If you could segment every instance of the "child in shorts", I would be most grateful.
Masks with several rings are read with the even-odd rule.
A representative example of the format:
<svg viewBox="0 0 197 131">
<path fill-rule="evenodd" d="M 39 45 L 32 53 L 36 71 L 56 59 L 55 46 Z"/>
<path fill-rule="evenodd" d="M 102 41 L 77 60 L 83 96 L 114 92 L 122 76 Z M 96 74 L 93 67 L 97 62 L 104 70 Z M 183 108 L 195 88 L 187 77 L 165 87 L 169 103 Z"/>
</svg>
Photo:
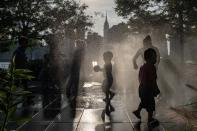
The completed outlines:
<svg viewBox="0 0 197 131">
<path fill-rule="evenodd" d="M 152 123 L 158 122 L 157 120 L 153 118 L 153 113 L 155 110 L 155 101 L 154 97 L 156 97 L 160 92 L 160 91 L 157 85 L 157 73 L 156 68 L 154 64 L 156 63 L 156 57 L 157 59 L 156 52 L 152 49 L 150 48 L 146 50 L 144 54 L 144 58 L 146 62 L 140 69 L 139 74 L 139 80 L 140 84 L 139 89 L 139 96 L 141 100 L 141 101 L 137 110 L 133 112 L 136 117 L 140 119 L 141 119 L 140 113 L 143 108 L 148 112 L 148 124 L 150 127 Z"/>
</svg>

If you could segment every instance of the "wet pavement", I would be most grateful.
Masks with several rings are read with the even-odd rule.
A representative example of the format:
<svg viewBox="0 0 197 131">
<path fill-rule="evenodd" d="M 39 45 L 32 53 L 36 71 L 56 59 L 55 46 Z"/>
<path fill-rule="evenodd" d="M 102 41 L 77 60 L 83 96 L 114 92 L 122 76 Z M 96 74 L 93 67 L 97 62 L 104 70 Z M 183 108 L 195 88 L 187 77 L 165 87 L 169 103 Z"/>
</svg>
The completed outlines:
<svg viewBox="0 0 197 131">
<path fill-rule="evenodd" d="M 147 124 L 147 115 L 145 111 L 141 112 L 143 117 L 141 124 L 139 121 L 131 112 L 137 107 L 138 102 L 133 101 L 134 93 L 130 91 L 124 92 L 125 93 L 116 91 L 116 95 L 112 101 L 112 104 L 115 108 L 115 112 L 111 113 L 110 117 L 106 116 L 104 121 L 102 120 L 101 115 L 104 109 L 105 104 L 102 100 L 104 96 L 99 85 L 95 85 L 91 83 L 85 83 L 91 86 L 82 88 L 83 89 L 80 93 L 78 98 L 78 102 L 75 116 L 73 116 L 72 111 L 70 107 L 64 94 L 47 94 L 47 96 L 42 95 L 38 95 L 34 97 L 35 101 L 34 106 L 28 107 L 27 108 L 23 107 L 19 108 L 19 110 L 23 110 L 23 115 L 31 116 L 32 120 L 19 125 L 13 124 L 12 129 L 16 129 L 22 131 L 149 131 Z M 185 126 L 184 124 L 184 120 L 180 117 L 174 112 L 159 105 L 157 112 L 155 116 L 160 122 L 160 126 L 151 130 L 156 131 L 162 131 L 166 130 L 173 131 L 182 131 Z"/>
<path fill-rule="evenodd" d="M 161 85 L 166 86 L 172 86 L 174 80 L 166 82 L 170 85 L 164 84 L 166 83 L 161 81 L 167 77 L 177 78 L 176 77 L 169 74 L 162 78 L 163 76 L 159 74 L 159 84 L 162 92 L 162 96 L 158 99 L 156 99 L 156 112 L 154 116 L 160 121 L 160 125 L 153 129 L 149 129 L 147 125 L 147 114 L 145 110 L 141 112 L 142 119 L 140 124 L 139 121 L 131 112 L 136 109 L 139 103 L 138 93 L 137 89 L 137 85 L 133 83 L 132 87 L 128 86 L 122 87 L 115 89 L 116 94 L 112 101 L 112 105 L 115 107 L 115 112 L 112 112 L 110 117 L 105 115 L 105 119 L 103 122 L 101 115 L 104 109 L 105 105 L 103 101 L 104 95 L 101 89 L 101 83 L 97 82 L 85 82 L 81 84 L 79 94 L 77 100 L 77 106 L 76 111 L 74 116 L 73 111 L 68 104 L 67 99 L 65 95 L 65 91 L 58 92 L 52 91 L 48 91 L 41 94 L 34 95 L 34 103 L 30 106 L 25 106 L 19 105 L 17 111 L 15 118 L 19 116 L 28 117 L 32 119 L 29 121 L 24 120 L 19 123 L 14 122 L 11 121 L 9 125 L 9 130 L 30 131 L 151 131 L 185 131 L 188 125 L 188 121 L 184 118 L 182 114 L 178 113 L 174 110 L 171 109 L 171 106 L 187 109 L 196 112 L 196 103 L 192 104 L 192 99 L 197 100 L 195 94 L 192 90 L 188 90 L 190 95 L 187 98 L 184 96 L 188 96 L 188 93 L 182 91 L 182 87 L 178 90 L 179 96 L 174 91 L 174 94 L 166 93 Z M 191 81 L 185 80 L 184 84 L 191 82 L 188 84 L 192 84 Z M 120 81 L 124 81 L 124 78 L 121 78 Z M 172 91 L 174 88 L 169 87 Z M 182 93 L 180 96 L 180 89 Z M 182 100 L 186 99 L 186 102 Z M 181 99 L 180 103 L 179 99 Z"/>
</svg>

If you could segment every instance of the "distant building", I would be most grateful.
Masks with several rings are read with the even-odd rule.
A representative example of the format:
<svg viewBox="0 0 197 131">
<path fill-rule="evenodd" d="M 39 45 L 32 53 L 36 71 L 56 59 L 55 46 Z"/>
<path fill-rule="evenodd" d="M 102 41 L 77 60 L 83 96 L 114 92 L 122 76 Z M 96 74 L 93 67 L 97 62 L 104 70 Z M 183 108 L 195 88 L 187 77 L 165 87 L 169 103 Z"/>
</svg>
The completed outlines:
<svg viewBox="0 0 197 131">
<path fill-rule="evenodd" d="M 106 18 L 104 24 L 104 43 L 107 42 L 108 42 L 109 30 L 109 24 L 107 14 L 106 12 Z"/>
</svg>

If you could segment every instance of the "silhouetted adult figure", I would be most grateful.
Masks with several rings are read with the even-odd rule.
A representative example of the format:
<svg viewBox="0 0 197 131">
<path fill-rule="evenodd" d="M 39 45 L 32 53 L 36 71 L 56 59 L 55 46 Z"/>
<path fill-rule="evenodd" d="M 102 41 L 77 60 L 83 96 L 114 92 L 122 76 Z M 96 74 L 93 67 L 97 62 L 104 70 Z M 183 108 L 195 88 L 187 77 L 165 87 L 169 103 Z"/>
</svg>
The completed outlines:
<svg viewBox="0 0 197 131">
<path fill-rule="evenodd" d="M 19 45 L 18 47 L 14 52 L 12 58 L 14 58 L 12 62 L 14 62 L 15 66 L 15 69 L 26 69 L 28 68 L 28 64 L 27 57 L 25 52 L 27 47 L 28 47 L 28 39 L 26 37 L 22 36 L 23 37 L 20 37 L 18 41 Z"/>
<path fill-rule="evenodd" d="M 104 122 L 105 118 L 105 114 L 109 116 L 110 118 L 110 113 L 114 111 L 115 111 L 114 107 L 112 106 L 111 101 L 115 94 L 112 90 L 111 92 L 111 90 L 113 83 L 112 67 L 112 63 L 113 53 L 111 51 L 107 51 L 103 53 L 103 59 L 105 64 L 104 65 L 102 69 L 99 65 L 98 65 L 94 67 L 94 71 L 97 72 L 103 72 L 104 79 L 102 85 L 103 92 L 105 93 L 105 98 L 104 100 L 106 104 L 105 109 L 106 110 L 103 110 L 101 117 Z"/>
<path fill-rule="evenodd" d="M 12 56 L 12 67 L 14 64 L 15 69 L 28 69 L 28 64 L 27 57 L 25 52 L 28 46 L 28 41 L 27 37 L 21 36 L 18 41 L 19 45 L 17 48 L 14 52 Z M 24 79 L 20 81 L 16 81 L 16 84 L 20 84 L 19 83 L 23 86 L 24 90 L 28 91 L 27 81 L 28 80 Z M 27 102 L 28 104 L 32 102 L 31 101 L 29 97 Z"/>
<path fill-rule="evenodd" d="M 72 61 L 71 66 L 69 79 L 67 85 L 66 91 L 67 97 L 70 103 L 70 105 L 74 110 L 76 107 L 76 99 L 78 94 L 78 90 L 80 77 L 80 72 L 81 64 L 83 60 L 85 47 L 85 41 L 81 40 L 76 40 L 75 44 L 75 48 L 76 48 L 74 52 Z"/>
<path fill-rule="evenodd" d="M 14 63 L 15 69 L 28 69 L 28 64 L 27 57 L 25 52 L 27 47 L 28 47 L 28 39 L 26 37 L 22 36 L 21 36 L 18 41 L 19 45 L 17 48 L 14 52 L 12 58 L 12 66 Z M 22 80 L 22 86 L 23 86 L 26 91 L 27 89 L 27 80 Z"/>
<path fill-rule="evenodd" d="M 137 62 L 136 62 L 139 56 L 141 56 L 143 60 L 143 63 L 145 63 L 144 56 L 144 52 L 148 49 L 150 48 L 155 50 L 157 56 L 156 60 L 156 64 L 155 65 L 157 69 L 160 62 L 160 54 L 158 48 L 152 45 L 152 40 L 150 36 L 148 35 L 144 38 L 143 43 L 143 47 L 139 49 L 136 53 L 133 58 L 133 63 L 134 69 L 138 69 L 138 67 Z"/>
</svg>

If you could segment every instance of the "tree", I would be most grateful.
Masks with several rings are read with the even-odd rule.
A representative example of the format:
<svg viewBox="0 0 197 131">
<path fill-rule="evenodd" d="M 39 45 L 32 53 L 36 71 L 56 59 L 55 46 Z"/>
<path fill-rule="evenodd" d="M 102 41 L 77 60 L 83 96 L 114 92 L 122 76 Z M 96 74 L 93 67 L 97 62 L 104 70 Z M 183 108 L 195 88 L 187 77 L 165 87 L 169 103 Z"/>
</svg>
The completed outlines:
<svg viewBox="0 0 197 131">
<path fill-rule="evenodd" d="M 8 39 L 12 39 L 22 35 L 29 38 L 38 39 L 46 39 L 48 35 L 56 35 L 54 34 L 62 35 L 67 37 L 71 37 L 74 33 L 74 29 L 77 27 L 86 29 L 87 26 L 91 26 L 92 24 L 90 21 L 90 16 L 86 15 L 84 11 L 88 7 L 85 5 L 81 5 L 73 0 L 13 0 L 0 0 L 0 15 L 1 13 L 0 22 L 0 40 Z"/>
<path fill-rule="evenodd" d="M 184 46 L 184 34 L 192 33 L 197 31 L 197 27 L 196 29 L 197 23 L 197 1 L 195 0 L 144 0 L 116 0 L 116 7 L 115 9 L 118 14 L 119 15 L 125 17 L 129 17 L 132 24 L 136 25 L 137 28 L 140 28 L 140 26 L 144 25 L 156 25 L 169 24 L 173 30 L 175 30 L 179 40 L 179 50 L 180 48 L 179 55 L 183 62 L 183 60 L 184 52 L 183 54 Z"/>
<path fill-rule="evenodd" d="M 0 9 L 1 17 L 0 22 L 2 26 L 5 26 L 2 29 L 6 30 L 5 31 L 4 35 L 2 36 L 3 38 L 8 37 L 11 39 L 14 37 L 21 36 L 21 35 L 26 36 L 29 38 L 41 38 L 43 34 L 39 33 L 42 32 L 44 30 L 46 30 L 48 26 L 46 23 L 47 23 L 47 18 L 46 20 L 43 12 L 44 12 L 47 5 L 47 4 L 46 0 L 38 0 L 40 1 L 34 0 L 2 0 L 0 4 L 1 6 L 1 11 Z"/>
<path fill-rule="evenodd" d="M 83 4 L 84 5 L 81 5 L 72 0 L 65 0 L 67 1 L 61 0 L 54 0 L 49 6 L 45 14 L 46 15 L 49 22 L 49 28 L 51 32 L 52 35 L 58 34 L 58 36 L 66 37 L 74 39 L 77 32 L 77 30 L 79 34 L 79 29 L 84 29 L 84 31 L 87 30 L 88 27 L 92 26 L 92 22 L 90 20 L 91 17 L 87 15 L 86 15 L 84 11 L 86 10 L 87 6 Z"/>
<path fill-rule="evenodd" d="M 169 1 L 169 0 L 165 2 L 167 9 L 166 7 L 166 12 L 169 12 L 167 13 L 166 13 L 165 17 L 168 21 L 169 24 L 176 30 L 176 34 L 178 34 L 179 45 L 180 45 L 178 54 L 180 55 L 182 62 L 184 59 L 184 44 L 185 40 L 184 39 L 186 35 L 189 35 L 195 32 L 197 32 L 197 11 L 197 1 L 193 0 L 188 1 L 186 0 L 173 0 Z"/>
</svg>

